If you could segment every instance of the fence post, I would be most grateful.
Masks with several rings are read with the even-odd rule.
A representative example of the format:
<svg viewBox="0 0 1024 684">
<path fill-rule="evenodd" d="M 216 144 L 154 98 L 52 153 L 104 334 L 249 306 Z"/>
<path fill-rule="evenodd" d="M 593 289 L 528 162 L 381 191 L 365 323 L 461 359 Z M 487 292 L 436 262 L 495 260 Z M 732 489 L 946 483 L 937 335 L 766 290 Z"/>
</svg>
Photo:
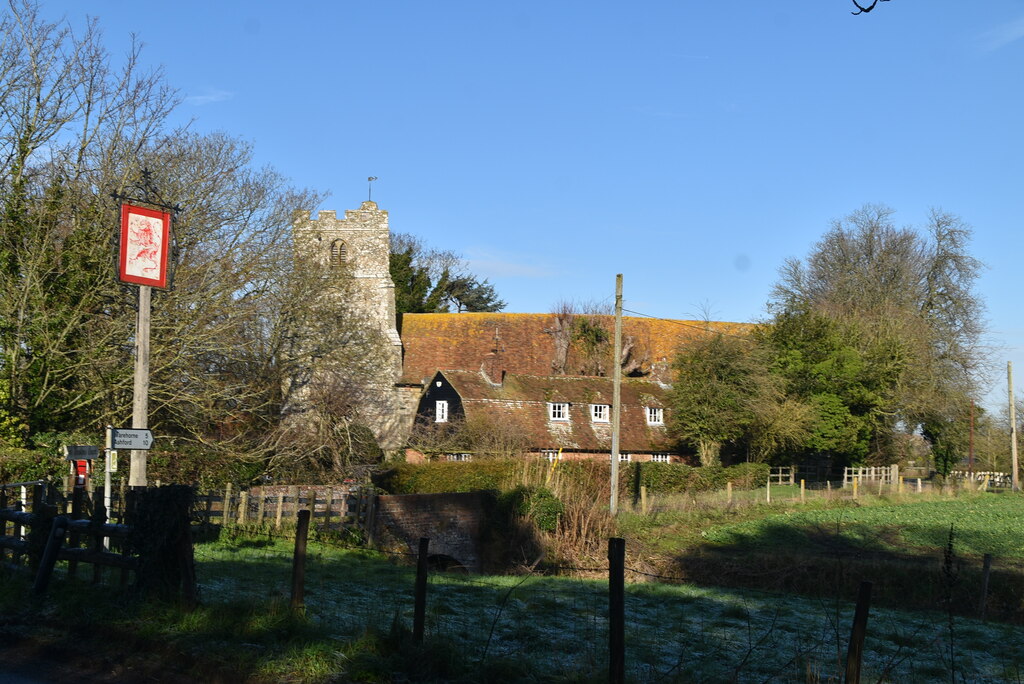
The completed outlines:
<svg viewBox="0 0 1024 684">
<path fill-rule="evenodd" d="M 867 581 L 862 581 L 859 589 L 854 618 L 848 650 L 846 666 L 846 674 L 845 683 L 850 684 L 859 684 L 863 649 L 871 597 L 872 583 Z"/>
<path fill-rule="evenodd" d="M 981 594 L 979 606 L 979 616 L 982 621 L 986 619 L 987 598 L 989 582 L 991 572 L 992 558 L 992 554 L 986 553 L 983 557 L 983 562 L 982 581 Z"/>
<path fill-rule="evenodd" d="M 294 553 L 293 558 L 291 600 L 291 609 L 296 610 L 302 610 L 304 602 L 304 583 L 306 548 L 310 514 L 308 510 L 298 511 Z"/>
<path fill-rule="evenodd" d="M 293 516 L 297 516 L 300 506 L 300 490 L 298 486 L 291 486 L 288 491 L 288 495 L 292 500 L 292 506 Z"/>
<path fill-rule="evenodd" d="M 258 525 L 262 528 L 265 516 L 265 511 L 266 497 L 262 487 L 259 489 L 259 496 L 257 510 Z"/>
<path fill-rule="evenodd" d="M 623 684 L 625 677 L 625 645 L 624 641 L 625 619 L 624 573 L 625 569 L 625 540 L 621 538 L 610 538 L 608 544 L 609 576 L 609 683 L 614 684 Z"/>
<path fill-rule="evenodd" d="M 732 500 L 732 484 L 731 480 L 727 482 L 727 488 L 726 486 L 727 494 L 727 502 L 731 504 Z"/>
<path fill-rule="evenodd" d="M 76 487 L 72 491 L 72 502 L 70 518 L 73 520 L 78 520 L 82 518 L 83 501 L 84 489 Z M 74 560 L 69 560 L 67 569 L 69 578 L 74 579 L 77 574 L 78 561 Z M 72 532 L 69 536 L 68 543 L 70 547 L 75 548 L 79 547 L 80 541 L 78 533 Z"/>
<path fill-rule="evenodd" d="M 766 486 L 766 502 L 770 504 L 771 502 L 771 476 L 769 476 Z"/>
<path fill-rule="evenodd" d="M 325 493 L 325 512 L 323 525 L 324 529 L 330 529 L 332 510 L 332 504 L 334 496 L 334 490 L 333 486 L 327 486 Z"/>
<path fill-rule="evenodd" d="M 276 529 L 280 529 L 281 525 L 284 505 L 284 500 L 285 496 L 282 491 L 278 496 L 276 515 L 275 526 Z"/>
<path fill-rule="evenodd" d="M 239 508 L 238 523 L 242 524 L 246 523 L 248 510 L 248 498 L 249 494 L 247 490 L 242 490 L 239 494 Z"/>
<path fill-rule="evenodd" d="M 422 643 L 424 637 L 428 560 L 429 538 L 421 537 L 419 541 L 417 568 L 414 591 L 414 607 L 413 638 L 416 643 Z"/>
<path fill-rule="evenodd" d="M 805 502 L 805 479 L 801 478 L 800 483 L 800 499 L 802 503 Z"/>
<path fill-rule="evenodd" d="M 231 520 L 230 511 L 232 495 L 232 483 L 227 483 L 224 496 L 222 518 L 222 523 L 225 527 L 231 525 Z"/>
<path fill-rule="evenodd" d="M 648 494 L 646 485 L 640 485 L 641 509 L 641 513 L 646 515 L 648 511 Z"/>
<path fill-rule="evenodd" d="M 59 551 L 64 542 L 67 531 L 67 516 L 58 516 L 52 519 L 52 527 L 47 539 L 47 543 L 40 561 L 32 591 L 33 595 L 40 596 L 45 593 L 52 575 Z"/>
</svg>

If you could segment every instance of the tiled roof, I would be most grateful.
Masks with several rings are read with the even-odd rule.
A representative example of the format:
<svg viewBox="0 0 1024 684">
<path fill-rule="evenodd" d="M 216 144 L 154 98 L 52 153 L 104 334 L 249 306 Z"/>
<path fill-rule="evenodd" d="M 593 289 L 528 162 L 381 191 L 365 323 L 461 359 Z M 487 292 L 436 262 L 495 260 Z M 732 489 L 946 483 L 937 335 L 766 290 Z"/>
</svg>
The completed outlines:
<svg viewBox="0 0 1024 684">
<path fill-rule="evenodd" d="M 613 384 L 611 378 L 541 375 L 507 374 L 499 385 L 479 371 L 445 370 L 440 373 L 460 395 L 467 418 L 484 415 L 499 423 L 511 423 L 528 433 L 531 447 L 537 449 L 570 449 L 588 451 L 611 452 L 611 423 L 592 422 L 590 404 L 612 404 Z M 664 426 L 647 425 L 646 407 L 666 407 L 666 391 L 659 383 L 629 379 L 622 382 L 621 393 L 620 449 L 623 453 L 653 451 L 673 451 Z M 569 421 L 549 421 L 548 402 L 565 402 L 569 404 Z"/>
<path fill-rule="evenodd" d="M 478 371 L 490 354 L 497 365 L 510 373 L 544 376 L 557 372 L 555 334 L 558 322 L 555 314 L 460 313 L 456 314 L 405 314 L 402 320 L 401 335 L 404 348 L 403 382 L 424 382 L 437 370 L 454 369 Z M 670 381 L 672 359 L 681 344 L 708 331 L 744 334 L 750 330 L 750 324 L 623 317 L 623 339 L 633 342 L 636 357 L 642 359 L 649 378 L 664 382 Z M 613 329 L 613 316 L 589 316 L 610 334 Z M 571 374 L 575 371 L 568 367 L 565 372 Z"/>
</svg>

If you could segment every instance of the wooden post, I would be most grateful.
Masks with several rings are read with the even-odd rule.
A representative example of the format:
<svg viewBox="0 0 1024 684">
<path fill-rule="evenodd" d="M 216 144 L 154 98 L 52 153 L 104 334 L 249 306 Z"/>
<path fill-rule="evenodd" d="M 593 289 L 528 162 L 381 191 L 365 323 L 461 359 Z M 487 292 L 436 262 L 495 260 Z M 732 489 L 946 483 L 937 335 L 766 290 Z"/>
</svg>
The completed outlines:
<svg viewBox="0 0 1024 684">
<path fill-rule="evenodd" d="M 284 500 L 285 496 L 282 491 L 278 496 L 276 513 L 275 526 L 276 529 L 280 529 L 281 525 L 284 506 Z"/>
<path fill-rule="evenodd" d="M 150 335 L 151 287 L 147 285 L 140 285 L 138 295 L 137 323 L 135 339 L 135 360 L 133 394 L 132 428 L 148 428 L 148 401 L 150 366 Z M 148 452 L 144 450 L 131 450 L 130 456 L 129 485 L 134 488 L 147 486 L 147 460 Z"/>
<path fill-rule="evenodd" d="M 732 484 L 731 480 L 727 481 L 727 485 L 726 489 L 727 493 L 727 502 L 731 504 L 733 496 L 732 493 Z"/>
<path fill-rule="evenodd" d="M 800 499 L 802 503 L 806 501 L 805 494 L 805 479 L 801 478 L 800 483 Z"/>
<path fill-rule="evenodd" d="M 332 505 L 334 493 L 334 490 L 332 486 L 327 486 L 325 494 L 325 506 L 324 525 L 324 529 L 330 529 L 332 510 Z"/>
<path fill-rule="evenodd" d="M 1011 485 L 1012 491 L 1019 491 L 1019 472 L 1017 441 L 1017 432 L 1012 369 L 1012 362 L 1007 362 L 1008 389 L 1011 450 Z"/>
<path fill-rule="evenodd" d="M 770 504 L 771 502 L 771 476 L 769 475 L 766 485 L 766 502 Z"/>
<path fill-rule="evenodd" d="M 298 486 L 290 486 L 288 492 L 289 496 L 292 500 L 292 516 L 297 516 L 300 506 L 300 491 Z"/>
<path fill-rule="evenodd" d="M 790 466 L 789 473 L 789 484 L 794 486 L 795 482 L 795 478 L 796 466 Z"/>
<path fill-rule="evenodd" d="M 878 489 L 878 496 L 881 497 L 883 492 L 884 479 L 879 478 Z"/>
<path fill-rule="evenodd" d="M 986 553 L 983 557 L 982 584 L 979 607 L 979 617 L 983 622 L 986 618 L 987 598 L 989 582 L 990 578 L 992 561 L 992 554 Z"/>
<path fill-rule="evenodd" d="M 222 524 L 228 527 L 231 523 L 231 517 L 230 512 L 232 496 L 232 483 L 227 483 L 224 496 L 222 518 Z"/>
<path fill-rule="evenodd" d="M 238 523 L 242 524 L 246 523 L 248 511 L 248 498 L 249 494 L 247 490 L 242 490 L 239 494 L 239 508 Z"/>
<path fill-rule="evenodd" d="M 855 479 L 854 479 L 852 483 L 853 494 L 853 498 L 856 499 L 858 495 L 858 486 L 859 480 Z"/>
<path fill-rule="evenodd" d="M 904 483 L 904 476 L 900 475 L 898 479 L 897 490 L 898 495 L 903 493 Z"/>
<path fill-rule="evenodd" d="M 294 552 L 293 557 L 291 598 L 291 609 L 296 610 L 302 610 L 304 605 L 304 583 L 306 548 L 310 514 L 308 510 L 298 511 Z"/>
<path fill-rule="evenodd" d="M 922 493 L 923 490 L 922 485 L 922 478 L 918 477 L 917 480 L 917 485 L 916 489 L 918 494 Z"/>
<path fill-rule="evenodd" d="M 67 531 L 67 516 L 58 516 L 52 519 L 52 526 L 37 572 L 32 591 L 33 595 L 40 596 L 45 593 L 52 575 L 59 551 L 63 545 Z"/>
<path fill-rule="evenodd" d="M 83 501 L 84 491 L 80 488 L 75 488 L 72 493 L 72 503 L 70 519 L 75 520 L 82 519 Z M 76 560 L 68 560 L 68 577 L 72 579 L 76 577 L 78 564 Z M 68 543 L 71 548 L 78 548 L 80 541 L 78 533 L 72 532 L 69 536 Z"/>
<path fill-rule="evenodd" d="M 425 624 L 426 593 L 427 585 L 429 538 L 421 537 L 419 541 L 417 564 L 417 570 L 414 588 L 414 605 L 413 638 L 416 643 L 423 643 Z"/>
<path fill-rule="evenodd" d="M 257 524 L 262 528 L 264 522 L 265 516 L 265 509 L 266 497 L 261 487 L 259 497 L 257 511 Z"/>
<path fill-rule="evenodd" d="M 610 538 L 608 544 L 609 576 L 609 683 L 614 684 L 622 684 L 625 679 L 625 605 L 624 582 L 625 558 L 625 540 L 621 538 Z"/>
<path fill-rule="evenodd" d="M 622 274 L 617 274 L 616 278 L 613 356 L 611 367 L 613 378 L 611 453 L 610 511 L 612 517 L 618 514 L 618 484 L 620 441 L 621 399 L 622 309 Z"/>
<path fill-rule="evenodd" d="M 648 511 L 648 494 L 646 485 L 641 485 L 640 489 L 641 503 L 641 510 L 642 514 L 646 515 Z"/>
<path fill-rule="evenodd" d="M 848 650 L 846 665 L 846 684 L 858 684 L 860 680 L 862 657 L 871 597 L 872 582 L 862 581 L 860 585 Z"/>
</svg>

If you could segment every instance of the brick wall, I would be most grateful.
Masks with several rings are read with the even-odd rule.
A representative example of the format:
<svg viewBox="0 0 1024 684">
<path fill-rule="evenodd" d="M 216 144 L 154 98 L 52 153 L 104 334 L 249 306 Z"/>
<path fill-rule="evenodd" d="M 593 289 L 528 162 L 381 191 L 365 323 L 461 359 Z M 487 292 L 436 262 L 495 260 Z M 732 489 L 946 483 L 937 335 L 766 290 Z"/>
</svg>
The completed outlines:
<svg viewBox="0 0 1024 684">
<path fill-rule="evenodd" d="M 431 556 L 449 556 L 472 572 L 481 572 L 481 547 L 488 515 L 493 508 L 494 496 L 487 492 L 398 495 L 379 495 L 376 502 L 375 537 L 379 539 L 389 536 L 406 547 L 409 553 L 416 553 L 420 537 L 430 538 L 429 552 Z"/>
</svg>

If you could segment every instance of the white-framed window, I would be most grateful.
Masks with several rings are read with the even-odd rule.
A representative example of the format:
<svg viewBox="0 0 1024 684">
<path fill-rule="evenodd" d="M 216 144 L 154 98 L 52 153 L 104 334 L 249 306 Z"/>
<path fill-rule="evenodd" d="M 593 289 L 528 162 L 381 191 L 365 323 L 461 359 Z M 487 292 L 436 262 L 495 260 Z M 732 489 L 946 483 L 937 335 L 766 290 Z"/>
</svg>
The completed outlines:
<svg viewBox="0 0 1024 684">
<path fill-rule="evenodd" d="M 651 461 L 659 463 L 670 463 L 671 461 L 670 454 L 666 453 L 655 453 L 651 455 Z"/>
<path fill-rule="evenodd" d="M 627 453 L 620 453 L 618 458 L 619 462 L 631 462 L 631 454 Z"/>
<path fill-rule="evenodd" d="M 468 453 L 451 453 L 446 455 L 446 460 L 451 461 L 472 461 L 472 455 Z"/>
<path fill-rule="evenodd" d="M 545 459 L 549 462 L 553 462 L 561 460 L 561 456 L 557 450 L 541 450 L 541 457 Z"/>
<path fill-rule="evenodd" d="M 569 421 L 569 404 L 566 402 L 548 402 L 548 408 L 549 420 L 554 421 Z"/>
<path fill-rule="evenodd" d="M 597 423 L 605 423 L 609 422 L 610 410 L 610 406 L 606 404 L 590 404 L 591 412 L 591 421 Z"/>
<path fill-rule="evenodd" d="M 664 409 L 659 407 L 646 407 L 646 421 L 648 425 L 664 425 Z"/>
<path fill-rule="evenodd" d="M 448 401 L 444 400 L 437 400 L 435 403 L 435 422 L 440 423 L 448 422 Z"/>
</svg>

